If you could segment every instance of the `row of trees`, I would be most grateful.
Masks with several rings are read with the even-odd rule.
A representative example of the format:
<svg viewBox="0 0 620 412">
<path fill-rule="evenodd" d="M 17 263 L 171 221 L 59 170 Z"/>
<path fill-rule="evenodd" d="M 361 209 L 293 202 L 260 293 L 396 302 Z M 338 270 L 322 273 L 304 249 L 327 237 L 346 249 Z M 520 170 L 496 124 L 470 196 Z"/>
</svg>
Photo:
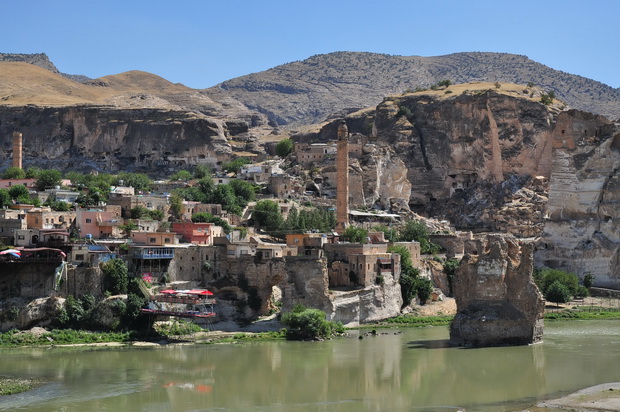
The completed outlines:
<svg viewBox="0 0 620 412">
<path fill-rule="evenodd" d="M 324 210 L 315 208 L 303 209 L 299 210 L 294 207 L 290 210 L 286 220 L 282 217 L 279 204 L 271 200 L 261 200 L 256 203 L 252 216 L 252 223 L 269 232 L 301 231 L 310 230 L 317 230 L 323 232 L 329 232 L 335 227 L 336 221 L 335 213 L 330 210 Z"/>
</svg>

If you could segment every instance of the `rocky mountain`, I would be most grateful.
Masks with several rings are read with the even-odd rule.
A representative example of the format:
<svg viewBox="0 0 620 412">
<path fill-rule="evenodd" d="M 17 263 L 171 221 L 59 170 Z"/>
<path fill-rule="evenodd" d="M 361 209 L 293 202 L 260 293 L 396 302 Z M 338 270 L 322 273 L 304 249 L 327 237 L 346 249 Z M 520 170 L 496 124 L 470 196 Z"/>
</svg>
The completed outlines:
<svg viewBox="0 0 620 412">
<path fill-rule="evenodd" d="M 217 101 L 219 96 L 229 96 L 243 103 L 249 108 L 265 114 L 277 124 L 305 124 L 321 122 L 332 113 L 349 108 L 361 108 L 378 104 L 386 96 L 420 88 L 427 88 L 447 78 L 454 83 L 477 82 L 503 82 L 521 84 L 533 83 L 544 90 L 553 92 L 571 107 L 604 115 L 613 119 L 620 117 L 620 90 L 590 79 L 556 70 L 531 60 L 525 56 L 512 54 L 471 52 L 432 57 L 404 56 L 356 52 L 337 52 L 310 57 L 306 60 L 289 63 L 262 72 L 231 79 L 205 91 Z"/>
</svg>

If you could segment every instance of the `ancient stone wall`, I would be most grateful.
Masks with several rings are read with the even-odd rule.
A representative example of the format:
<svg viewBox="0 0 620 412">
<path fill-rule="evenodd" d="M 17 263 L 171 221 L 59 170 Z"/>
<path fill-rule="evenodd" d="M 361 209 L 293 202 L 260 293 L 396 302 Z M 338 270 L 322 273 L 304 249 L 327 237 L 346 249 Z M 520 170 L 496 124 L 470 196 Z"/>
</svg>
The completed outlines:
<svg viewBox="0 0 620 412">
<path fill-rule="evenodd" d="M 594 274 L 594 286 L 620 289 L 620 207 L 620 177 L 617 172 L 620 167 L 620 127 L 601 116 L 573 110 L 559 114 L 553 136 L 553 166 L 549 184 L 549 198 L 544 231 L 536 253 L 536 265 L 560 269 L 575 273 L 581 277 L 588 273 Z"/>
<path fill-rule="evenodd" d="M 458 268 L 453 284 L 453 289 L 457 307 L 457 313 L 450 327 L 450 339 L 453 344 L 472 346 L 485 346 L 527 344 L 542 340 L 544 307 L 544 300 L 532 278 L 534 243 L 521 243 L 511 236 L 497 234 L 474 240 L 476 253 L 465 255 Z"/>
</svg>

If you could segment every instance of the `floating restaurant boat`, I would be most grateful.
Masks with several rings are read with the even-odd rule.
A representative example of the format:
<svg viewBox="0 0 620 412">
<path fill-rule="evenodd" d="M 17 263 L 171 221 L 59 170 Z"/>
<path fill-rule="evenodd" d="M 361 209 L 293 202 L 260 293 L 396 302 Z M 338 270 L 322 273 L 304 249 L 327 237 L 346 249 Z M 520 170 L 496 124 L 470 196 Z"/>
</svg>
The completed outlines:
<svg viewBox="0 0 620 412">
<path fill-rule="evenodd" d="M 213 293 L 205 289 L 177 290 L 168 289 L 162 291 L 155 295 L 149 303 L 147 308 L 141 309 L 142 313 L 154 315 L 158 315 L 193 318 L 210 318 L 216 315 L 213 310 L 213 306 L 217 301 L 212 298 Z"/>
</svg>

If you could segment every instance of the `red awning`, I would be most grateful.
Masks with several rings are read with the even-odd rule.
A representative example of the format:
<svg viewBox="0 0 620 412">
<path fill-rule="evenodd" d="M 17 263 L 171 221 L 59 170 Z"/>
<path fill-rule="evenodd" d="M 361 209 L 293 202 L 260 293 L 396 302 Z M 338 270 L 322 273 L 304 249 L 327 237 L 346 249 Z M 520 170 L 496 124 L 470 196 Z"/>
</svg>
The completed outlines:
<svg viewBox="0 0 620 412">
<path fill-rule="evenodd" d="M 176 294 L 177 292 L 178 291 L 174 290 L 168 289 L 170 290 L 164 290 L 159 293 L 166 294 Z"/>
<path fill-rule="evenodd" d="M 189 294 L 200 295 L 213 295 L 213 293 L 207 290 L 198 289 L 195 289 L 185 292 Z"/>
</svg>

